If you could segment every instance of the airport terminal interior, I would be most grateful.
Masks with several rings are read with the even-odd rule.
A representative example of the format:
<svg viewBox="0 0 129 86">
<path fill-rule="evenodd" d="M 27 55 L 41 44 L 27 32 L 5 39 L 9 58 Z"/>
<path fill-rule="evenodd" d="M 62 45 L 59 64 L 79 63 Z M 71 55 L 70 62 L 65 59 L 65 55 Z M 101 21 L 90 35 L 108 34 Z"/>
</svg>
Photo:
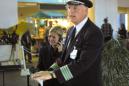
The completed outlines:
<svg viewBox="0 0 129 86">
<path fill-rule="evenodd" d="M 72 23 L 68 21 L 67 16 L 65 4 L 68 0 L 2 0 L 0 4 L 0 86 L 39 86 L 38 83 L 30 78 L 30 74 L 36 71 L 36 68 L 38 63 L 39 55 L 39 51 L 45 39 L 47 30 L 49 30 L 51 27 L 59 25 L 63 27 L 63 38 L 62 43 L 65 40 L 68 29 L 73 25 Z M 119 38 L 123 39 L 122 42 L 123 46 L 121 48 L 125 47 L 123 48 L 125 49 L 119 49 L 121 50 L 129 52 L 129 0 L 91 0 L 93 3 L 93 7 L 89 8 L 89 12 L 88 17 L 101 29 L 104 22 L 106 19 L 111 25 L 113 30 L 112 35 L 112 39 L 119 41 Z M 114 42 L 112 42 L 111 46 L 107 46 L 104 51 L 104 52 L 108 52 L 108 48 L 112 46 L 112 49 L 109 49 L 109 53 L 105 53 L 105 55 L 110 57 L 110 53 L 114 52 L 115 53 L 120 53 L 118 54 L 112 54 L 117 56 L 117 55 L 122 57 L 125 58 L 127 54 L 119 52 L 119 50 L 117 51 L 114 44 L 115 43 L 119 45 L 120 42 L 121 45 L 121 41 L 118 43 Z M 31 42 L 28 46 L 24 46 L 24 40 L 23 36 L 27 33 L 29 35 Z M 123 25 L 124 25 L 126 32 L 125 36 L 121 36 L 120 32 L 119 31 L 122 26 Z M 122 64 L 123 59 L 119 59 L 122 61 L 120 61 Z M 129 55 L 128 53 L 127 59 L 129 59 Z M 129 77 L 127 76 L 127 77 L 129 81 Z M 127 85 L 122 85 L 125 86 L 129 86 Z"/>
</svg>

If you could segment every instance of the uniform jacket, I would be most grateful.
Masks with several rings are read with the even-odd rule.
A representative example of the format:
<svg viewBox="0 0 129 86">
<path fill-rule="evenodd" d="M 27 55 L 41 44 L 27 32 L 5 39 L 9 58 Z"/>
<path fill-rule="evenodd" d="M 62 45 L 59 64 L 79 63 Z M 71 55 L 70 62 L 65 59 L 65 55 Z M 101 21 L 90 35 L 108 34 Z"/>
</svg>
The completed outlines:
<svg viewBox="0 0 129 86">
<path fill-rule="evenodd" d="M 72 31 L 72 29 L 70 29 L 70 31 L 68 33 L 65 44 L 65 49 L 63 54 L 62 57 L 63 66 L 55 70 L 54 71 L 59 82 L 65 84 L 65 86 L 102 86 L 101 83 L 101 54 L 103 43 L 103 37 L 102 33 L 99 28 L 88 19 L 88 20 L 85 24 L 81 30 L 77 35 L 71 44 L 70 43 L 68 48 L 67 45 L 69 40 L 70 34 Z M 77 51 L 76 59 L 70 59 L 70 54 L 73 50 L 73 47 L 75 47 Z"/>
</svg>

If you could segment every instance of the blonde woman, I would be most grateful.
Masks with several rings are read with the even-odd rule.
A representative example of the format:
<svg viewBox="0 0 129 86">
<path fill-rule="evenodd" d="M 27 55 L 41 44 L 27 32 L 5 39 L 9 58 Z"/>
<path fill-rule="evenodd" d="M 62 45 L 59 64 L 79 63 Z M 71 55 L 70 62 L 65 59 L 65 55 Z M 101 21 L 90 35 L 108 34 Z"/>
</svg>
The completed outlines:
<svg viewBox="0 0 129 86">
<path fill-rule="evenodd" d="M 54 63 L 56 59 L 59 58 L 62 53 L 63 45 L 62 47 L 62 43 L 61 45 L 63 31 L 61 26 L 56 26 L 52 28 L 49 30 L 49 31 L 47 39 L 48 39 L 48 43 L 47 41 L 46 44 L 42 45 L 42 46 L 39 53 L 39 61 L 37 66 L 40 71 L 43 70 L 48 70 L 53 63 L 53 61 Z M 54 80 L 48 80 L 44 82 L 44 86 L 59 86 L 59 83 L 55 80 L 57 79 L 52 79 Z"/>
</svg>

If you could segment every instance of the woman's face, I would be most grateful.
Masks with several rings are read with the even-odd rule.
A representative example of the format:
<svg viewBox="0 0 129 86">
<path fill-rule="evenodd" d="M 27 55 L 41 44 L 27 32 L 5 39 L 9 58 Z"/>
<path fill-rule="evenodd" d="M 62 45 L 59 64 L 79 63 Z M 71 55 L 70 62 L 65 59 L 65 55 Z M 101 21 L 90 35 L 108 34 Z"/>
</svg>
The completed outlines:
<svg viewBox="0 0 129 86">
<path fill-rule="evenodd" d="M 55 45 L 56 47 L 57 43 L 59 43 L 59 35 L 53 32 L 51 33 L 49 33 L 48 38 L 49 44 L 54 47 Z"/>
</svg>

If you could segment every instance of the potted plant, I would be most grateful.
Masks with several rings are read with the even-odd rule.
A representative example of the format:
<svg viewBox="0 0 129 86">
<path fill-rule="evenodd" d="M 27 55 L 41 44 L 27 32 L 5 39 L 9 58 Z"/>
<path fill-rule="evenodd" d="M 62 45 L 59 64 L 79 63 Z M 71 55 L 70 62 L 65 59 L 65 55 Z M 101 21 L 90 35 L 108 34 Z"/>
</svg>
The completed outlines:
<svg viewBox="0 0 129 86">
<path fill-rule="evenodd" d="M 102 54 L 102 74 L 103 86 L 129 86 L 129 52 L 125 46 L 125 40 L 120 39 L 116 40 L 115 39 L 111 39 L 111 40 L 105 43 L 104 46 Z"/>
</svg>

